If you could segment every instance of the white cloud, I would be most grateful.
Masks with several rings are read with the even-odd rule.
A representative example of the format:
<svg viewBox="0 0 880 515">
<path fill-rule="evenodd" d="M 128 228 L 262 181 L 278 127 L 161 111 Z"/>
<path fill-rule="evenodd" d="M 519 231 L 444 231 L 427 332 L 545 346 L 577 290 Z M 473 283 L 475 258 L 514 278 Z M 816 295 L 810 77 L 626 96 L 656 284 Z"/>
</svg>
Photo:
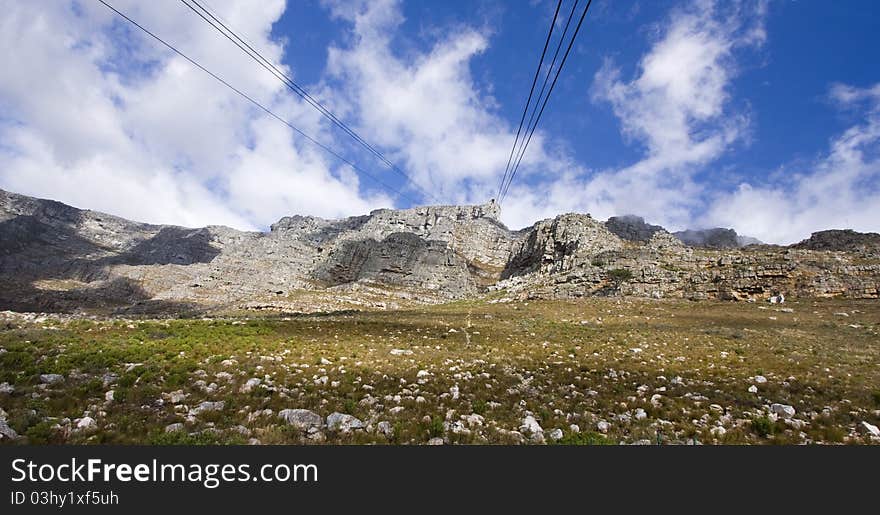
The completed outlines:
<svg viewBox="0 0 880 515">
<path fill-rule="evenodd" d="M 376 194 L 372 184 L 363 195 L 348 168 L 331 159 L 178 56 L 143 35 L 97 2 L 20 2 L 5 0 L 0 1 L 0 67 L 17 70 L 0 76 L 0 187 L 23 193 L 42 196 L 143 221 L 191 225 L 226 224 L 241 228 L 262 228 L 288 213 L 305 213 L 331 217 L 350 215 L 391 203 L 385 194 Z M 260 102 L 270 106 L 312 135 L 330 138 L 317 113 L 283 93 L 283 86 L 177 0 L 146 2 L 115 0 L 112 4 Z M 233 27 L 246 35 L 265 56 L 279 63 L 284 47 L 268 38 L 271 26 L 286 8 L 283 0 L 260 2 L 259 8 L 244 0 L 211 1 L 218 13 Z"/>
<path fill-rule="evenodd" d="M 350 23 L 354 30 L 350 45 L 331 47 L 328 64 L 330 78 L 342 84 L 333 104 L 348 104 L 359 119 L 358 132 L 370 135 L 381 147 L 392 149 L 389 157 L 401 164 L 420 186 L 445 202 L 485 202 L 496 194 L 515 136 L 509 124 L 494 111 L 495 101 L 488 93 L 481 91 L 471 76 L 470 62 L 488 48 L 489 40 L 485 31 L 461 25 L 444 32 L 428 51 L 410 51 L 404 58 L 394 51 L 393 37 L 404 22 L 397 0 L 349 1 L 324 1 L 334 16 Z M 573 171 L 572 164 L 560 153 L 547 151 L 544 135 L 537 130 L 517 176 L 517 184 L 538 173 L 557 176 Z M 530 205 L 522 193 L 512 195 L 503 210 L 503 220 L 515 228 L 533 223 L 538 216 L 558 214 L 557 206 L 535 199 L 539 206 Z"/>
<path fill-rule="evenodd" d="M 723 4 L 708 0 L 698 0 L 672 12 L 669 21 L 638 66 L 638 72 L 632 80 L 622 81 L 620 69 L 608 60 L 596 75 L 592 90 L 593 99 L 598 103 L 608 102 L 620 120 L 623 135 L 630 141 L 644 146 L 644 158 L 624 169 L 603 171 L 588 182 L 584 188 L 596 199 L 591 204 L 604 216 L 633 211 L 673 228 L 686 226 L 700 205 L 703 186 L 693 182 L 693 174 L 718 158 L 747 133 L 748 118 L 741 114 L 732 114 L 730 84 L 737 71 L 735 51 L 761 44 L 765 38 L 763 28 L 764 4 L 737 2 Z"/>
<path fill-rule="evenodd" d="M 731 105 L 730 83 L 736 75 L 736 52 L 761 45 L 766 38 L 763 22 L 766 12 L 766 2 L 717 2 L 709 0 L 696 0 L 673 10 L 666 21 L 658 26 L 656 39 L 638 64 L 636 75 L 631 80 L 623 80 L 621 70 L 610 60 L 596 73 L 590 94 L 597 105 L 610 105 L 621 124 L 621 132 L 626 140 L 644 149 L 643 158 L 621 169 L 591 170 L 562 158 L 555 158 L 554 172 L 545 175 L 560 178 L 534 184 L 515 183 L 505 204 L 505 219 L 524 225 L 537 215 L 548 216 L 567 211 L 588 212 L 600 220 L 615 215 L 635 213 L 673 229 L 689 226 L 705 195 L 705 187 L 692 179 L 695 173 L 718 158 L 736 142 L 747 137 L 748 117 L 742 114 L 734 114 Z"/>
<path fill-rule="evenodd" d="M 845 108 L 864 108 L 866 114 L 863 120 L 832 140 L 829 152 L 815 163 L 810 169 L 800 173 L 785 173 L 774 183 L 757 185 L 742 182 L 734 192 L 717 196 L 705 218 L 707 222 L 735 227 L 765 241 L 783 243 L 793 243 L 809 236 L 811 232 L 819 230 L 851 228 L 862 231 L 878 231 L 877 209 L 880 204 L 880 84 L 862 89 L 835 83 L 829 97 Z"/>
<path fill-rule="evenodd" d="M 146 221 L 189 225 L 224 224 L 242 228 L 263 228 L 285 214 L 299 213 L 331 217 L 358 214 L 394 204 L 389 194 L 257 110 L 176 55 L 140 35 L 97 2 L 20 2 L 0 0 L 0 65 L 17 71 L 0 75 L 0 187 Z M 724 225 L 769 241 L 795 241 L 814 229 L 832 225 L 877 230 L 869 211 L 877 202 L 880 85 L 867 89 L 834 85 L 829 98 L 845 109 L 868 105 L 866 119 L 835 139 L 827 156 L 803 173 L 784 176 L 785 183 L 745 184 L 726 194 L 695 178 L 737 144 L 749 141 L 748 109 L 733 98 L 740 54 L 765 43 L 765 0 L 695 0 L 677 8 L 656 27 L 654 39 L 630 78 L 610 59 L 595 76 L 589 92 L 596 105 L 611 107 L 626 141 L 644 150 L 640 160 L 619 169 L 593 170 L 573 160 L 564 148 L 551 148 L 538 130 L 503 207 L 503 220 L 515 229 L 563 212 L 589 212 L 598 218 L 634 212 L 673 229 L 696 225 Z M 471 62 L 490 47 L 489 30 L 461 25 L 421 30 L 435 39 L 425 51 L 412 44 L 399 50 L 404 20 L 398 0 L 325 0 L 332 16 L 345 21 L 346 36 L 328 49 L 327 76 L 310 90 L 443 202 L 484 202 L 495 194 L 515 136 L 509 122 L 498 115 L 495 99 L 471 77 Z M 335 147 L 351 144 L 324 120 L 176 0 L 149 2 L 114 0 L 115 5 L 299 127 Z M 260 3 L 260 9 L 245 0 L 211 1 L 219 14 L 276 63 L 283 57 L 284 44 L 269 38 L 271 27 L 286 8 L 283 0 Z M 372 161 L 365 165 L 391 183 L 391 173 Z"/>
</svg>

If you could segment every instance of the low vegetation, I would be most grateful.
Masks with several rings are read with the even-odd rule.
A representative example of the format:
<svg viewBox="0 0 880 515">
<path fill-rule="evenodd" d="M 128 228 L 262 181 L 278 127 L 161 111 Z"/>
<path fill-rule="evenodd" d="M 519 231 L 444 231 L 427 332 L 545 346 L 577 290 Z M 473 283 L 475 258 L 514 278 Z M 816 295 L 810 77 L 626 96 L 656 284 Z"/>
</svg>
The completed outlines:
<svg viewBox="0 0 880 515">
<path fill-rule="evenodd" d="M 668 300 L 586 299 L 575 301 L 498 302 L 472 301 L 401 310 L 205 319 L 136 320 L 0 313 L 0 416 L 19 437 L 2 443 L 145 443 L 149 444 L 330 443 L 363 444 L 481 443 L 642 444 L 879 443 L 863 425 L 880 423 L 880 305 L 875 301 L 799 301 L 780 306 L 727 302 L 692 302 Z M 356 417 L 363 427 L 306 431 L 277 416 L 284 409 L 307 409 L 326 419 L 334 411 Z"/>
</svg>

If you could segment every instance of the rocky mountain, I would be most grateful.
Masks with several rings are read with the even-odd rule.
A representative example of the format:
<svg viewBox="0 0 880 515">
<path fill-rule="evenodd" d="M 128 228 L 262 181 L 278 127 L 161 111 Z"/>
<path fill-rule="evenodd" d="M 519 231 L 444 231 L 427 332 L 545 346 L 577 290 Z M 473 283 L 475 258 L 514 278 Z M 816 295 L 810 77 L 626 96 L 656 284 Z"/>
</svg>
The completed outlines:
<svg viewBox="0 0 880 515">
<path fill-rule="evenodd" d="M 687 245 L 694 247 L 725 249 L 737 248 L 762 243 L 755 238 L 738 235 L 734 229 L 713 228 L 711 229 L 689 230 L 674 232 L 673 235 Z M 606 228 L 621 239 L 638 242 L 648 242 L 657 232 L 666 231 L 662 226 L 649 224 L 641 217 L 633 215 L 624 215 L 609 218 L 605 223 Z"/>
<path fill-rule="evenodd" d="M 687 230 L 674 232 L 673 235 L 689 246 L 723 249 L 737 248 L 742 246 L 740 239 L 736 231 L 732 229 L 716 228 L 711 229 L 693 230 Z"/>
<path fill-rule="evenodd" d="M 849 229 L 845 230 L 829 230 L 812 233 L 811 237 L 792 246 L 793 248 L 826 251 L 836 251 L 866 253 L 875 255 L 880 247 L 880 234 L 876 233 L 861 233 Z"/>
<path fill-rule="evenodd" d="M 652 225 L 645 222 L 644 218 L 634 215 L 624 215 L 609 218 L 605 223 L 606 228 L 614 234 L 624 240 L 646 242 L 650 240 L 653 235 L 659 231 L 665 230 L 662 226 Z"/>
<path fill-rule="evenodd" d="M 717 249 L 688 246 L 661 228 L 627 216 L 602 223 L 585 214 L 565 214 L 519 231 L 510 231 L 498 220 L 499 210 L 494 203 L 477 206 L 433 206 L 399 210 L 377 209 L 368 215 L 332 220 L 303 216 L 284 217 L 267 232 L 245 232 L 215 225 L 197 229 L 136 223 L 121 218 L 0 190 L 0 309 L 39 311 L 105 310 L 128 313 L 175 313 L 267 309 L 296 312 L 340 309 L 379 308 L 468 298 L 487 293 L 499 300 L 521 297 L 608 295 L 735 299 L 761 299 L 781 291 L 790 296 L 877 297 L 880 286 L 880 254 L 829 251 L 821 248 L 761 246 Z M 726 233 L 717 241 L 730 242 Z"/>
</svg>

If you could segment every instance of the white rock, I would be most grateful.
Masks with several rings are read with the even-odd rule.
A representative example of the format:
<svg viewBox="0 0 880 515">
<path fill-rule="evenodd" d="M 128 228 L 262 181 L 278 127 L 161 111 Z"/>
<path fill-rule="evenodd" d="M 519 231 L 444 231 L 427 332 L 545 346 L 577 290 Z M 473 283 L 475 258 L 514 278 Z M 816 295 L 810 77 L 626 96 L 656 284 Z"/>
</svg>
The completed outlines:
<svg viewBox="0 0 880 515">
<path fill-rule="evenodd" d="M 201 413 L 212 411 L 219 411 L 223 409 L 225 405 L 225 401 L 204 401 L 191 411 L 191 415 L 197 415 Z"/>
<path fill-rule="evenodd" d="M 253 389 L 261 384 L 261 380 L 258 378 L 251 378 L 246 381 L 240 388 L 240 393 L 250 393 Z"/>
<path fill-rule="evenodd" d="M 95 420 L 91 417 L 86 416 L 75 421 L 77 430 L 88 430 L 97 428 L 97 424 Z"/>
<path fill-rule="evenodd" d="M 390 438 L 392 437 L 394 432 L 393 427 L 390 422 L 386 421 L 382 421 L 377 424 L 377 431 L 385 436 L 385 437 Z"/>
<path fill-rule="evenodd" d="M 323 357 L 320 360 L 320 364 L 323 365 L 331 365 L 332 363 L 333 362 Z"/>
<path fill-rule="evenodd" d="M 758 388 L 754 385 L 752 385 L 748 388 L 748 392 L 753 394 L 758 392 Z"/>
<path fill-rule="evenodd" d="M 880 429 L 878 426 L 871 424 L 866 421 L 862 421 L 860 425 L 860 429 L 867 434 L 872 435 L 870 436 L 880 437 Z"/>
<path fill-rule="evenodd" d="M 64 381 L 64 376 L 57 374 L 41 374 L 40 377 L 40 381 L 45 384 L 54 384 Z"/>
<path fill-rule="evenodd" d="M 105 401 L 110 402 L 114 401 L 115 394 L 115 390 L 110 390 L 106 392 L 105 393 Z"/>
<path fill-rule="evenodd" d="M 337 412 L 334 412 L 327 417 L 327 425 L 328 429 L 345 433 L 364 428 L 364 423 L 359 419 L 351 415 Z"/>
<path fill-rule="evenodd" d="M 563 433 L 562 429 L 558 428 L 555 428 L 550 431 L 548 435 L 551 440 L 556 441 L 557 441 L 563 438 Z"/>
<path fill-rule="evenodd" d="M 185 400 L 185 399 L 189 395 L 179 390 L 169 394 L 169 399 L 172 404 L 179 404 Z"/>
<path fill-rule="evenodd" d="M 767 382 L 767 378 L 762 375 L 758 375 L 753 378 L 755 383 L 760 384 L 768 383 Z"/>
<path fill-rule="evenodd" d="M 392 349 L 389 353 L 396 356 L 407 355 L 411 355 L 414 353 L 410 350 L 406 349 Z"/>
<path fill-rule="evenodd" d="M 571 424 L 569 427 L 570 431 L 573 433 L 580 433 L 580 427 L 576 424 Z"/>
<path fill-rule="evenodd" d="M 610 428 L 610 424 L 606 421 L 599 421 L 597 424 L 597 429 L 599 432 L 604 434 L 608 432 Z"/>
<path fill-rule="evenodd" d="M 312 411 L 304 409 L 286 409 L 279 412 L 278 416 L 286 421 L 287 424 L 301 431 L 311 431 L 323 427 L 323 420 L 321 416 Z"/>
<path fill-rule="evenodd" d="M 452 397 L 453 400 L 457 400 L 459 397 L 460 392 L 459 387 L 457 385 L 450 387 L 450 393 Z"/>
<path fill-rule="evenodd" d="M 784 419 L 790 418 L 795 415 L 796 411 L 794 407 L 788 405 L 777 403 L 773 403 L 770 407 L 770 411 L 780 417 Z"/>
<path fill-rule="evenodd" d="M 7 382 L 3 382 L 5 383 L 0 384 L 0 394 L 10 394 L 14 393 L 15 389 L 14 386 L 11 385 Z"/>
<path fill-rule="evenodd" d="M 635 411 L 635 415 L 634 415 L 636 420 L 643 420 L 647 418 L 647 414 L 644 409 L 638 407 Z"/>
<path fill-rule="evenodd" d="M 716 426 L 712 428 L 711 427 L 710 432 L 711 434 L 716 437 L 720 437 L 726 434 L 726 429 L 720 426 Z"/>
<path fill-rule="evenodd" d="M 416 377 L 418 378 L 422 378 L 430 376 L 430 373 L 426 370 L 419 370 L 417 373 Z"/>
<path fill-rule="evenodd" d="M 438 437 L 435 437 L 430 439 L 427 443 L 427 445 L 436 446 L 445 444 L 442 438 Z"/>
<path fill-rule="evenodd" d="M 178 431 L 183 431 L 184 429 L 184 424 L 179 422 L 177 423 L 173 423 L 168 425 L 164 428 L 164 432 L 166 433 L 170 433 Z"/>
<path fill-rule="evenodd" d="M 7 440 L 14 440 L 18 438 L 18 434 L 12 428 L 8 426 L 5 420 L 0 420 L 0 441 Z"/>
<path fill-rule="evenodd" d="M 539 433 L 543 433 L 543 429 L 533 415 L 529 415 L 524 418 L 520 427 L 520 431 L 524 433 L 529 433 L 533 435 Z"/>
</svg>

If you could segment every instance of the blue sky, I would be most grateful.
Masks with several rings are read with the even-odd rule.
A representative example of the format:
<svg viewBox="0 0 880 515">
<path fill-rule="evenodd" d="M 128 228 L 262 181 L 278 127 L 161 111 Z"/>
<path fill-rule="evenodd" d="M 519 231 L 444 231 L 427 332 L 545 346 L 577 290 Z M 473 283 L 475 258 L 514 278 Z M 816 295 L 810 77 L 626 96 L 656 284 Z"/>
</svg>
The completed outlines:
<svg viewBox="0 0 880 515">
<path fill-rule="evenodd" d="M 514 229 L 562 212 L 588 212 L 600 219 L 631 212 L 671 228 L 725 226 L 769 242 L 790 243 L 821 229 L 849 227 L 865 231 L 880 230 L 880 79 L 870 51 L 877 46 L 880 7 L 869 1 L 738 0 L 632 1 L 595 0 L 502 211 L 503 220 Z M 19 2 L 2 0 L 2 63 L 18 73 L 0 76 L 0 187 L 145 221 L 191 225 L 222 224 L 261 231 L 279 217 L 295 213 L 334 217 L 359 214 L 380 207 L 404 207 L 431 202 L 320 117 L 177 0 L 109 2 L 388 185 L 405 192 L 402 197 L 321 151 L 129 26 L 95 0 Z M 443 203 L 480 203 L 495 195 L 556 2 L 341 0 L 266 1 L 210 0 L 204 3 L 286 71 Z M 561 11 L 566 14 L 575 0 L 565 0 Z"/>
</svg>

